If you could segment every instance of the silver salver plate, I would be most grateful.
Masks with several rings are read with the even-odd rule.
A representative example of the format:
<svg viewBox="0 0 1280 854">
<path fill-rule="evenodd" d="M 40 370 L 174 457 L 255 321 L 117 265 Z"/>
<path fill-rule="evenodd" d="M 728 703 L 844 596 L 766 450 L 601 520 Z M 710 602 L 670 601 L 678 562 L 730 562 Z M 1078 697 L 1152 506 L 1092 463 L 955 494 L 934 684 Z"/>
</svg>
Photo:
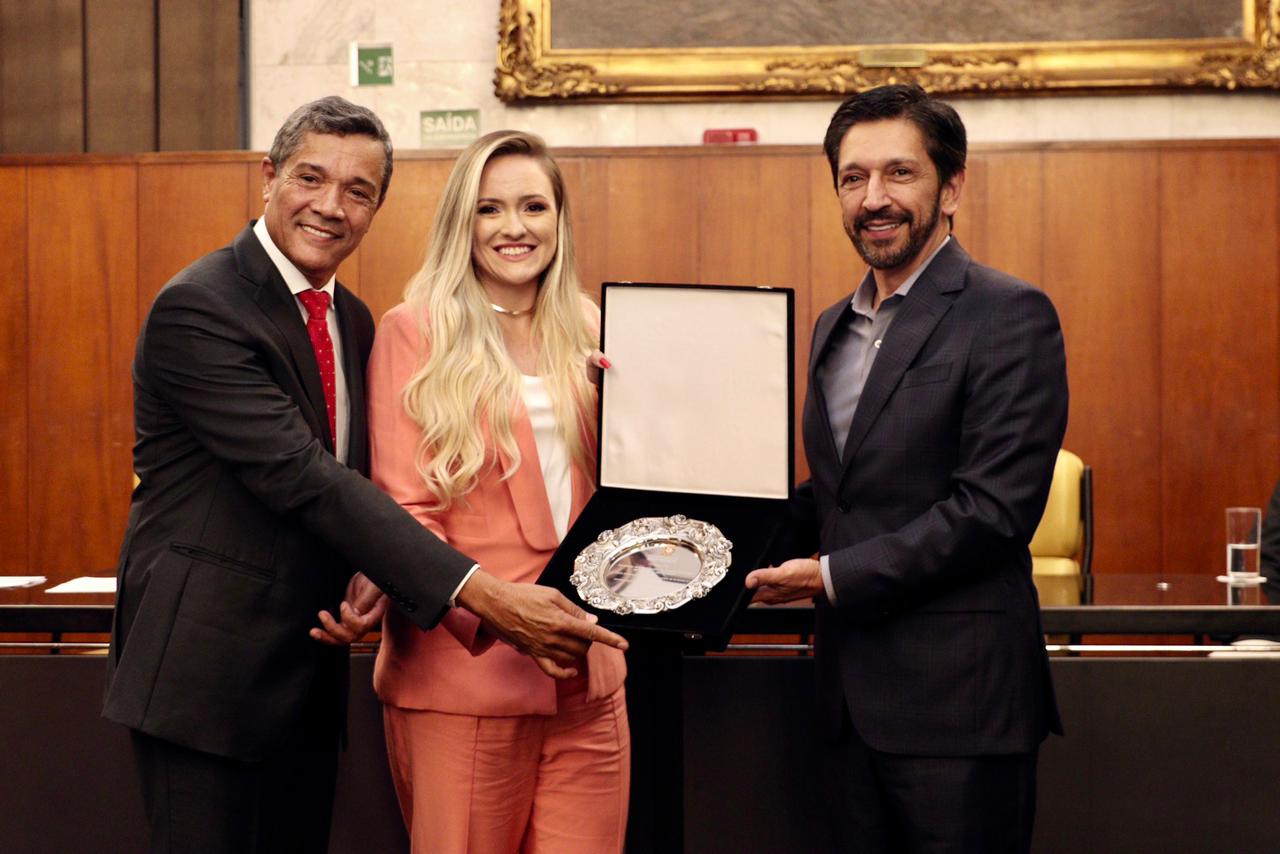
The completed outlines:
<svg viewBox="0 0 1280 854">
<path fill-rule="evenodd" d="M 679 515 L 664 517 L 644 517 L 600 534 L 594 542 L 579 553 L 570 579 L 582 600 L 595 608 L 622 614 L 654 614 L 668 611 L 705 596 L 726 574 L 731 561 L 731 543 L 715 525 Z"/>
</svg>

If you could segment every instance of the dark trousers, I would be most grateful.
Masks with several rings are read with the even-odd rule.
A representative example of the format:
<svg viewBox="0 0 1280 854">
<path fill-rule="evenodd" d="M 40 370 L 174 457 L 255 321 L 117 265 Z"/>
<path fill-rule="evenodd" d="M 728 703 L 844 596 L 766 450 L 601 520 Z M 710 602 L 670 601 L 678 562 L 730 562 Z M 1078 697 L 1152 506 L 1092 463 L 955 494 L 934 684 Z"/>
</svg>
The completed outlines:
<svg viewBox="0 0 1280 854">
<path fill-rule="evenodd" d="M 325 854 L 328 847 L 337 765 L 338 732 L 330 728 L 324 738 L 316 739 L 314 733 L 294 732 L 279 752 L 262 761 L 244 762 L 194 750 L 133 731 L 133 745 L 142 781 L 144 802 L 151 833 L 150 853 L 165 854 Z"/>
<path fill-rule="evenodd" d="M 843 737 L 826 753 L 827 771 L 825 785 L 836 851 L 847 854 L 1026 854 L 1030 852 L 1035 808 L 1037 751 L 1021 754 L 967 757 L 910 756 L 884 753 L 868 747 L 847 719 Z"/>
</svg>

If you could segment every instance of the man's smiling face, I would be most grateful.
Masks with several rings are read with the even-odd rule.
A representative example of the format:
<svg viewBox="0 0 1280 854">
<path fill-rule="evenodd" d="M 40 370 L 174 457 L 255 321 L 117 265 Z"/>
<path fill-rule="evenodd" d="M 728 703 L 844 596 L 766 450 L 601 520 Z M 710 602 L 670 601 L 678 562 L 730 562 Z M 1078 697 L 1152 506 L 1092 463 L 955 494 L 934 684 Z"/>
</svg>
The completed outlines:
<svg viewBox="0 0 1280 854">
<path fill-rule="evenodd" d="M 859 123 L 849 128 L 840 146 L 836 183 L 844 227 L 861 257 L 870 266 L 891 276 L 908 272 L 944 240 L 949 230 L 945 217 L 956 213 L 964 174 L 960 173 L 940 185 L 937 170 L 928 154 L 919 130 L 908 119 L 898 118 Z"/>
<path fill-rule="evenodd" d="M 357 248 L 377 211 L 384 156 L 383 144 L 370 136 L 308 133 L 295 153 L 277 170 L 268 158 L 263 161 L 265 211 L 263 215 L 270 238 L 286 257 L 304 274 L 313 287 L 321 287 L 333 276 L 341 262 Z"/>
</svg>

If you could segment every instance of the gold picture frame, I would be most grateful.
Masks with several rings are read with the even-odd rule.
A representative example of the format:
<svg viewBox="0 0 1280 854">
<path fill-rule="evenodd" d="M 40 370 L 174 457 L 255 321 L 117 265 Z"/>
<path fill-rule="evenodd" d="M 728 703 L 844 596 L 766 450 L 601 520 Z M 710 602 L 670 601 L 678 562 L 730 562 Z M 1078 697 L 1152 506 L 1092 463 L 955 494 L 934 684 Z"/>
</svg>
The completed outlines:
<svg viewBox="0 0 1280 854">
<path fill-rule="evenodd" d="M 845 45 L 813 47 L 771 46 L 732 48 L 706 46 L 562 49 L 551 44 L 554 0 L 502 0 L 495 87 L 498 98 L 508 102 L 548 100 L 671 100 L 716 98 L 831 97 L 887 83 L 915 82 L 934 92 L 979 94 L 1192 89 L 1229 90 L 1280 89 L 1280 0 L 1241 0 L 1240 37 L 1150 40 Z"/>
</svg>

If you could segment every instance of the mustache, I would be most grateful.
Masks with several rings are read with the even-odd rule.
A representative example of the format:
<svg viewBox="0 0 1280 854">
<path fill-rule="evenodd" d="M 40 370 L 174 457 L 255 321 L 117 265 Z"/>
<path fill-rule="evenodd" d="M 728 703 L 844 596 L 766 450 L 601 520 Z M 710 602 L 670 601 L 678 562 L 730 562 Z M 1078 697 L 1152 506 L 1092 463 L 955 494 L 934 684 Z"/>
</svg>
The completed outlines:
<svg viewBox="0 0 1280 854">
<path fill-rule="evenodd" d="M 914 222 L 914 217 L 907 211 L 895 211 L 887 207 L 874 211 L 862 211 L 855 218 L 853 224 L 856 228 L 864 228 L 871 222 L 876 220 L 903 223 L 910 225 Z"/>
</svg>

